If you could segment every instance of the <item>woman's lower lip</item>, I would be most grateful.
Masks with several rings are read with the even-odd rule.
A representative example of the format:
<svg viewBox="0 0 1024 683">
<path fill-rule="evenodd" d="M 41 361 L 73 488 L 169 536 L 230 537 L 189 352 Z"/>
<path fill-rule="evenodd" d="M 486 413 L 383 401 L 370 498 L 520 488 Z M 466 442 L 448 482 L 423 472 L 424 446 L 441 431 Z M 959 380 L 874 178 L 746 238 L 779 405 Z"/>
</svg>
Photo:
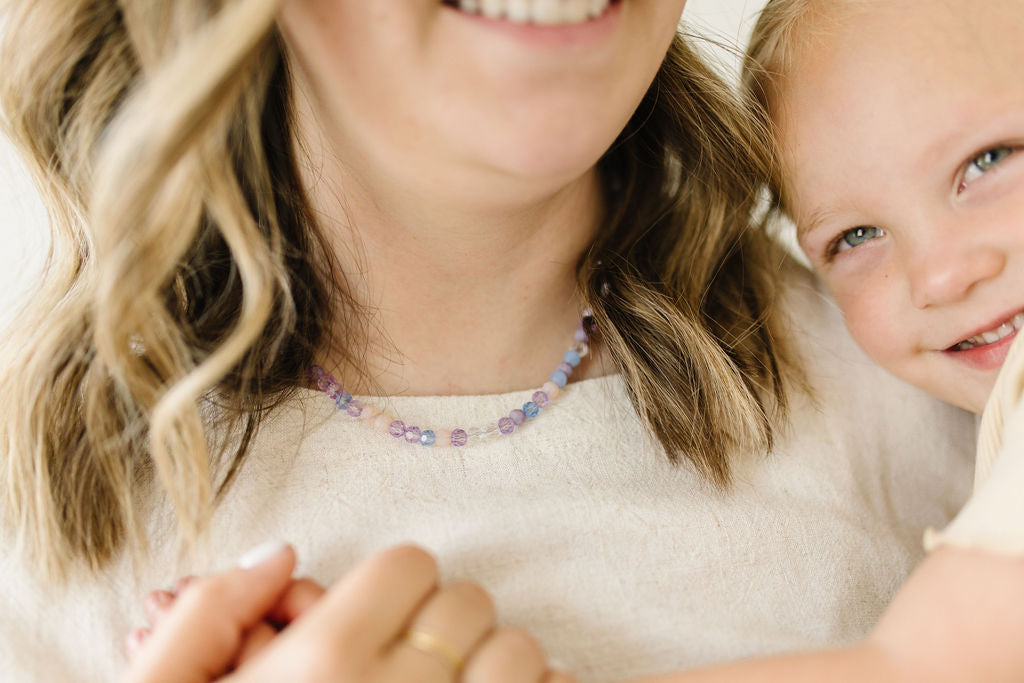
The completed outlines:
<svg viewBox="0 0 1024 683">
<path fill-rule="evenodd" d="M 557 24 L 549 25 L 530 23 L 518 23 L 502 19 L 487 18 L 480 14 L 469 14 L 445 5 L 446 9 L 497 34 L 528 44 L 540 47 L 557 48 L 584 46 L 600 43 L 614 32 L 619 20 L 625 0 L 612 3 L 600 17 L 575 24 Z"/>
<path fill-rule="evenodd" d="M 1010 347 L 1019 332 L 1014 332 L 994 343 L 964 350 L 949 350 L 945 352 L 953 358 L 966 363 L 973 368 L 981 370 L 998 370 L 1005 360 Z"/>
</svg>

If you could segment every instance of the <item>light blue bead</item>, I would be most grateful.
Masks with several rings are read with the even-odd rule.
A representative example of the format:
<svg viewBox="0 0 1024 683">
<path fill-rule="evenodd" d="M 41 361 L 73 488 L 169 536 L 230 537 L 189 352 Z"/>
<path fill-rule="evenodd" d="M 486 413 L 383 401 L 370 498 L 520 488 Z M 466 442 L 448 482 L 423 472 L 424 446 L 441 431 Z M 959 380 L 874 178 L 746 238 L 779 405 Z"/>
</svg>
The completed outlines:
<svg viewBox="0 0 1024 683">
<path fill-rule="evenodd" d="M 550 380 L 560 388 L 565 387 L 568 381 L 568 377 L 564 372 L 556 370 L 551 376 Z"/>
<path fill-rule="evenodd" d="M 566 351 L 563 357 L 563 361 L 576 368 L 581 362 L 581 358 L 578 352 L 574 348 Z"/>
<path fill-rule="evenodd" d="M 540 409 L 537 403 L 530 401 L 523 405 L 522 411 L 527 418 L 535 418 L 540 413 Z"/>
<path fill-rule="evenodd" d="M 342 392 L 336 397 L 335 402 L 338 409 L 343 410 L 347 409 L 348 405 L 354 399 L 350 394 L 346 392 Z"/>
<path fill-rule="evenodd" d="M 434 445 L 435 441 L 435 433 L 431 430 L 423 430 L 420 435 L 420 441 L 421 445 L 426 446 L 430 446 Z"/>
</svg>

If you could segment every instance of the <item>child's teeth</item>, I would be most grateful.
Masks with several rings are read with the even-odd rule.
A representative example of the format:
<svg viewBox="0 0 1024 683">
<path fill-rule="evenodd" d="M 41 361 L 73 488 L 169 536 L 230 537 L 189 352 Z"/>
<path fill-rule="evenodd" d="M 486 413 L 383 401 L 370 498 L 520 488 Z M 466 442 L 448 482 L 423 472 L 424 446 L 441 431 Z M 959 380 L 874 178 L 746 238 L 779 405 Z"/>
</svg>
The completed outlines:
<svg viewBox="0 0 1024 683">
<path fill-rule="evenodd" d="M 985 332 L 964 341 L 957 345 L 957 350 L 966 350 L 989 344 L 994 343 L 1008 336 L 1014 332 L 1024 328 L 1024 312 L 1016 314 L 1010 321 L 1002 324 L 994 330 Z"/>
</svg>

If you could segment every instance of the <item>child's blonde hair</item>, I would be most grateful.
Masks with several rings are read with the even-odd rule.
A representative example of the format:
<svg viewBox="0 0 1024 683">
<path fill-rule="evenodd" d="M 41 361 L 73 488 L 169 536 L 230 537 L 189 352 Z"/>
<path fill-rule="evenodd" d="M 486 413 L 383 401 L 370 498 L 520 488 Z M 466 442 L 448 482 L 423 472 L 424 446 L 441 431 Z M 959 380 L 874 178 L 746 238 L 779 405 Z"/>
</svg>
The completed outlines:
<svg viewBox="0 0 1024 683">
<path fill-rule="evenodd" d="M 358 335 L 367 317 L 349 297 L 309 209 L 299 179 L 293 135 L 290 69 L 274 19 L 283 0 L 23 0 L 7 3 L 1 70 L 6 129 L 25 152 L 52 216 L 53 244 L 44 281 L 0 346 L 0 453 L 4 459 L 2 504 L 21 541 L 45 571 L 63 573 L 78 559 L 98 568 L 128 541 L 143 545 L 137 500 L 144 484 L 155 480 L 172 501 L 183 536 L 193 542 L 207 524 L 214 501 L 238 472 L 255 431 L 268 412 L 301 384 L 334 325 Z M 771 244 L 750 228 L 749 216 L 768 164 L 762 134 L 735 103 L 734 95 L 679 36 L 633 119 L 598 165 L 609 206 L 603 229 L 578 266 L 579 285 L 597 320 L 601 340 L 621 371 L 636 409 L 672 457 L 686 458 L 713 482 L 727 483 L 731 453 L 770 448 L 773 418 L 785 405 L 782 376 L 785 357 L 768 321 L 775 277 Z M 360 352 L 355 348 L 346 360 L 358 369 Z M 217 408 L 201 415 L 202 401 L 213 401 Z M 231 435 L 211 446 L 210 434 Z"/>
<path fill-rule="evenodd" d="M 746 51 L 741 79 L 743 95 L 754 111 L 753 115 L 763 130 L 773 132 L 775 128 L 772 122 L 783 105 L 779 100 L 783 80 L 791 70 L 798 51 L 806 49 L 854 8 L 865 4 L 865 0 L 768 0 L 758 17 Z M 769 188 L 772 195 L 773 209 L 784 210 L 784 184 L 781 174 L 780 155 L 778 149 L 774 149 L 772 155 L 773 161 L 769 177 Z M 770 140 L 776 140 L 776 135 L 770 135 Z"/>
</svg>

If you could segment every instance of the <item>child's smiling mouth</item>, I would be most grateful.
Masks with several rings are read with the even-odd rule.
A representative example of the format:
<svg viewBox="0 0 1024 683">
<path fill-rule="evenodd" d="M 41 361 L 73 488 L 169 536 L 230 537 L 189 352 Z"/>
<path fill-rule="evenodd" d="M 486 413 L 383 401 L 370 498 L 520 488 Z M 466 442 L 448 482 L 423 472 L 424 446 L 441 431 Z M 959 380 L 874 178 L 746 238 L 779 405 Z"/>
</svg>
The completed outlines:
<svg viewBox="0 0 1024 683">
<path fill-rule="evenodd" d="M 967 351 L 992 345 L 1000 342 L 1016 334 L 1024 325 L 1024 312 L 1019 312 L 988 330 L 974 335 L 950 347 L 949 351 Z"/>
<path fill-rule="evenodd" d="M 486 18 L 504 20 L 514 23 L 545 25 L 558 25 L 577 24 L 599 18 L 612 6 L 622 0 L 442 0 L 443 4 L 469 14 L 479 14 Z"/>
</svg>

